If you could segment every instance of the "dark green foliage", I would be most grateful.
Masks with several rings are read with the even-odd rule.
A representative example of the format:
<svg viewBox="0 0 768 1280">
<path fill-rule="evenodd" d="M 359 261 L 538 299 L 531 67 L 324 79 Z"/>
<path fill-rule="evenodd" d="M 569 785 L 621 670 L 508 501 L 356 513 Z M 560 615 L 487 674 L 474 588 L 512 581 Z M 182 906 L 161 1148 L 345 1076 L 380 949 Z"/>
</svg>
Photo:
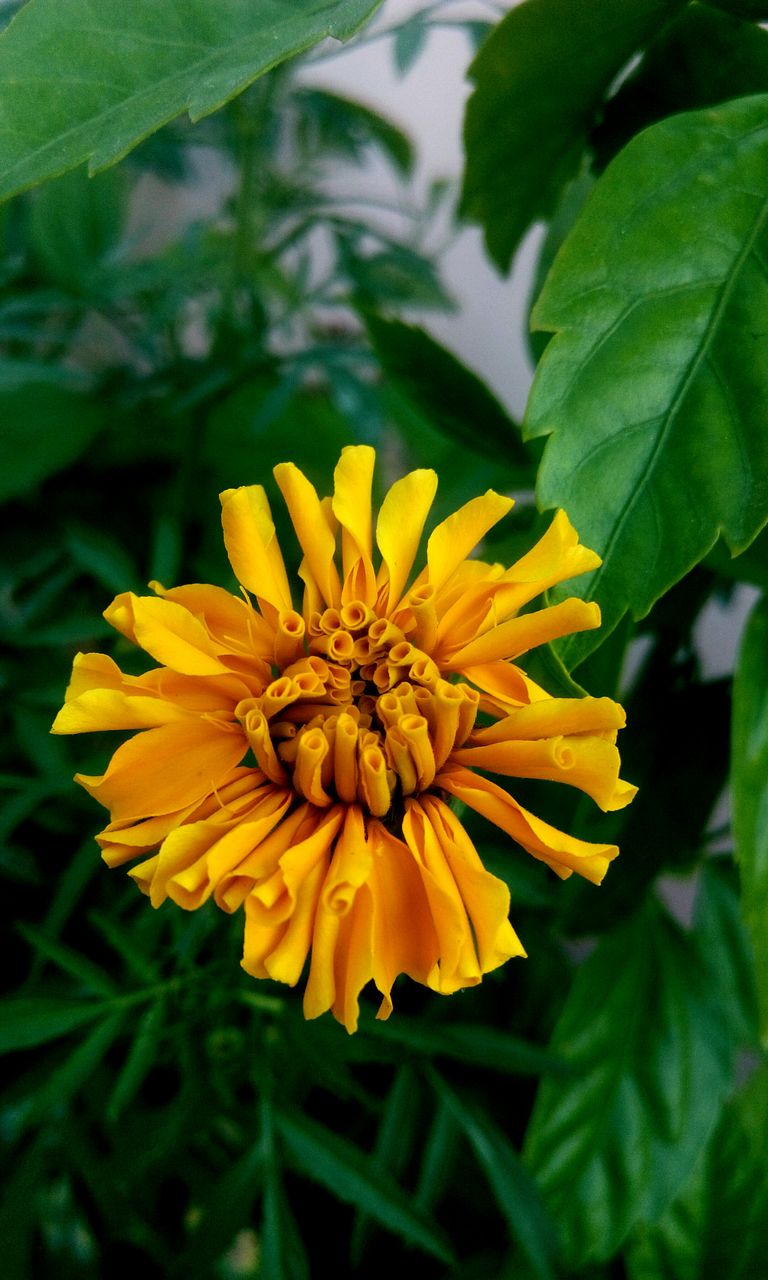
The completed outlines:
<svg viewBox="0 0 768 1280">
<path fill-rule="evenodd" d="M 400 76 L 409 73 L 437 25 L 460 27 L 481 50 L 472 65 L 463 212 L 482 223 L 492 257 L 504 267 L 533 220 L 548 219 L 532 294 L 539 365 L 528 415 L 529 432 L 550 442 L 525 442 L 501 401 L 411 314 L 452 308 L 431 243 L 449 191 L 439 182 L 419 205 L 410 188 L 398 233 L 384 205 L 335 194 L 332 162 L 365 160 L 372 146 L 404 183 L 416 162 L 408 134 L 365 104 L 299 80 L 281 61 L 330 33 L 346 39 L 377 7 L 373 0 L 156 4 L 103 0 L 96 31 L 87 0 L 30 0 L 0 39 L 0 195 L 56 178 L 4 206 L 0 240 L 0 690 L 0 854 L 7 944 L 0 1026 L 0 1140 L 8 1167 L 0 1218 L 3 1280 L 97 1280 L 126 1271 L 167 1280 L 289 1280 L 415 1270 L 427 1280 L 751 1280 L 763 1273 L 768 1242 L 766 1019 L 768 1004 L 768 617 L 763 599 L 751 615 L 733 682 L 703 678 L 698 635 L 709 610 L 745 584 L 768 588 L 766 408 L 766 177 L 768 8 L 751 0 L 683 4 L 683 0 L 525 0 L 493 27 L 428 8 L 393 28 L 391 51 Z M 158 580 L 233 583 L 220 541 L 218 490 L 268 480 L 273 464 L 292 458 L 326 491 L 340 447 L 356 440 L 378 445 L 390 478 L 411 464 L 437 467 L 440 517 L 485 488 L 522 491 L 513 514 L 486 539 L 486 558 L 509 564 L 548 526 L 532 505 L 565 505 L 584 542 L 603 553 L 603 569 L 564 588 L 601 601 L 604 628 L 530 656 L 529 674 L 556 696 L 619 696 L 627 709 L 623 774 L 641 788 L 632 807 L 606 816 L 562 786 L 509 781 L 514 796 L 557 827 L 622 848 L 602 887 L 556 878 L 474 814 L 461 815 L 487 867 L 510 886 L 513 922 L 529 954 L 448 1000 L 401 980 L 391 1021 L 378 1022 L 365 995 L 359 1033 L 302 1018 L 300 992 L 249 979 L 239 967 L 243 922 L 214 910 L 151 909 L 122 871 L 105 869 L 92 838 L 100 817 L 70 776 L 101 771 L 114 743 L 106 734 L 73 741 L 48 735 L 76 651 L 108 650 L 131 671 L 138 658 L 100 617 L 112 594 Z M 211 218 L 134 232 L 148 174 L 186 190 L 203 147 L 224 177 Z M 299 554 L 276 502 L 278 531 L 295 569 Z M 720 815 L 729 768 L 735 831 Z"/>
</svg>

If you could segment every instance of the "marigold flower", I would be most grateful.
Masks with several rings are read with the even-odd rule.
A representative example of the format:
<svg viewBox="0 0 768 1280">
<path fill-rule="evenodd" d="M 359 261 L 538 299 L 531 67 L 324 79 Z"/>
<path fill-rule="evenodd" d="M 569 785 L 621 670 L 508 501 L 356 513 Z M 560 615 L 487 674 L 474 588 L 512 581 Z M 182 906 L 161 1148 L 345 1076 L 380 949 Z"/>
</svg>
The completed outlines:
<svg viewBox="0 0 768 1280">
<path fill-rule="evenodd" d="M 301 612 L 295 605 L 264 488 L 250 485 L 221 494 L 224 540 L 243 598 L 210 585 L 152 586 L 155 597 L 120 594 L 104 613 L 110 623 L 160 664 L 141 676 L 125 675 L 108 656 L 80 654 L 54 732 L 142 730 L 117 749 L 104 775 L 75 779 L 110 811 L 111 822 L 97 838 L 108 866 L 142 859 L 129 873 L 157 908 L 166 898 L 193 910 L 211 897 L 225 912 L 245 911 L 244 967 L 250 975 L 295 985 L 310 955 L 303 1011 L 311 1019 L 330 1009 L 350 1033 L 357 1028 L 359 992 L 371 979 L 383 997 L 378 1017 L 390 1015 L 393 982 L 402 973 L 444 995 L 480 982 L 483 975 L 524 950 L 508 919 L 509 889 L 487 870 L 449 803 L 453 797 L 484 816 L 564 879 L 574 871 L 599 884 L 618 848 L 576 840 L 528 812 L 483 772 L 564 782 L 587 793 L 606 812 L 627 805 L 636 789 L 620 780 L 616 735 L 625 722 L 623 709 L 609 698 L 553 698 L 526 675 L 516 661 L 538 644 L 600 624 L 598 606 L 572 597 L 555 606 L 521 612 L 541 591 L 599 565 L 561 511 L 533 549 L 509 569 L 467 557 L 513 502 L 489 489 L 436 526 L 427 542 L 427 565 L 413 577 L 414 560 L 438 482 L 432 470 L 415 470 L 391 486 L 374 527 L 380 562 L 376 568 L 371 503 L 374 449 L 356 445 L 342 450 L 332 498 L 321 499 L 297 466 L 284 462 L 274 471 L 303 553 Z"/>
</svg>

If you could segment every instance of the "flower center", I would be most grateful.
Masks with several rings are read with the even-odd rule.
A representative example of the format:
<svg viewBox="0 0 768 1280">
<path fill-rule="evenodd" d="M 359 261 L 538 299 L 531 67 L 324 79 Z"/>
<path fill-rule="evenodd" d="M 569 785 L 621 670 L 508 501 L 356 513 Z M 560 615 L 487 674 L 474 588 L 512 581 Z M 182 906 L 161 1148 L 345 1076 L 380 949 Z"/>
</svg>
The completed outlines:
<svg viewBox="0 0 768 1280">
<path fill-rule="evenodd" d="M 257 696 L 240 701 L 235 711 L 261 771 L 279 786 L 291 784 L 300 796 L 320 808 L 337 802 L 362 804 L 373 816 L 384 817 L 396 800 L 428 789 L 455 746 L 461 745 L 472 731 L 480 695 L 467 684 L 444 681 L 435 662 L 389 619 L 377 617 L 367 605 L 355 600 L 338 610 L 332 608 L 312 615 L 308 629 L 299 613 L 280 613 L 275 651 L 280 674 Z"/>
</svg>

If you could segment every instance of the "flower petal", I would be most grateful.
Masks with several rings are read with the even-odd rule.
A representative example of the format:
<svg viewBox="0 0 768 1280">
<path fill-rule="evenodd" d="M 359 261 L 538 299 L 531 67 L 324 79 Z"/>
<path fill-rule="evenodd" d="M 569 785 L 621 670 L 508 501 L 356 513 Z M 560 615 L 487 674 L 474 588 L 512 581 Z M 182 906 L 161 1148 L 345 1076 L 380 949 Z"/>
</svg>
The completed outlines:
<svg viewBox="0 0 768 1280">
<path fill-rule="evenodd" d="M 103 614 L 109 623 L 141 647 L 160 663 L 179 673 L 198 676 L 228 674 L 229 670 L 217 655 L 215 646 L 202 623 L 185 608 L 170 601 L 153 597 L 140 597 L 132 593 L 124 593 L 117 596 Z"/>
<path fill-rule="evenodd" d="M 459 767 L 451 767 L 438 776 L 436 784 L 481 814 L 504 831 L 534 857 L 544 862 L 565 880 L 574 870 L 597 885 L 601 882 L 610 863 L 618 854 L 617 846 L 587 843 L 557 830 L 524 809 L 505 791 L 490 781 Z"/>
<path fill-rule="evenodd" d="M 433 470 L 415 470 L 394 483 L 386 495 L 379 513 L 376 529 L 376 540 L 384 562 L 385 577 L 379 581 L 388 583 L 386 614 L 392 613 L 401 599 L 412 568 L 425 523 L 437 490 L 437 476 Z"/>
<path fill-rule="evenodd" d="M 111 810 L 113 820 L 155 816 L 181 809 L 211 794 L 230 770 L 239 763 L 247 749 L 247 743 L 239 730 L 211 721 L 189 722 L 185 721 L 147 730 L 122 745 L 115 753 L 105 774 L 99 777 L 77 775 L 76 780 L 101 803 Z"/>
<path fill-rule="evenodd" d="M 596 604 L 574 597 L 554 605 L 510 619 L 474 639 L 442 662 L 443 669 L 454 670 L 468 666 L 491 663 L 500 659 L 511 660 L 535 647 L 559 637 L 600 626 L 600 610 Z"/>
<path fill-rule="evenodd" d="M 224 541 L 231 566 L 239 582 L 259 600 L 260 604 L 270 606 L 276 611 L 292 609 L 290 588 L 267 497 L 262 485 L 254 485 L 226 490 L 220 495 Z"/>
<path fill-rule="evenodd" d="M 306 566 L 327 606 L 339 606 L 341 597 L 341 583 L 334 559 L 335 549 L 335 540 L 314 486 L 293 463 L 281 463 L 272 470 L 283 495 L 299 542 L 304 554 Z"/>
<path fill-rule="evenodd" d="M 334 515 L 342 529 L 343 570 L 345 582 L 356 583 L 351 588 L 350 598 L 360 599 L 369 604 L 375 603 L 375 576 L 372 563 L 372 527 L 371 494 L 376 451 L 367 445 L 344 447 L 334 473 L 334 495 L 332 505 Z M 364 588 L 362 592 L 358 589 L 356 570 L 357 565 L 361 565 Z"/>
<path fill-rule="evenodd" d="M 472 499 L 438 525 L 430 535 L 427 546 L 427 557 L 429 569 L 428 580 L 437 591 L 442 587 L 490 529 L 507 514 L 514 504 L 513 499 L 501 495 L 489 489 L 485 494 Z"/>
</svg>

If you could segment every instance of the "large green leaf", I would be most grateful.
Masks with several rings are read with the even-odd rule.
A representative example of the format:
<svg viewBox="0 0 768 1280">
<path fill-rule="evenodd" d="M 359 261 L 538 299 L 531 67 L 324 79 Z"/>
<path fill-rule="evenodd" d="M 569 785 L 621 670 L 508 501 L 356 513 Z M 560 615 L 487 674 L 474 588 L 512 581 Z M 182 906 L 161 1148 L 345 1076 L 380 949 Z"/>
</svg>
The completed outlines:
<svg viewBox="0 0 768 1280">
<path fill-rule="evenodd" d="M 652 900 L 627 923 L 608 935 L 579 971 L 555 1031 L 552 1047 L 572 1065 L 574 1076 L 556 1082 L 545 1079 L 540 1086 L 526 1141 L 526 1157 L 561 1233 L 571 1263 L 610 1258 L 635 1223 L 658 1218 L 690 1172 L 717 1119 L 730 1065 L 730 1045 L 706 972 L 689 940 Z"/>
<path fill-rule="evenodd" d="M 743 912 L 755 952 L 761 1031 L 764 1043 L 768 1043 L 768 597 L 764 596 L 756 607 L 748 623 L 743 640 L 734 683 L 734 700 L 731 780 L 733 799 L 733 822 L 737 856 L 740 864 Z"/>
<path fill-rule="evenodd" d="M 681 111 L 697 109 L 734 98 L 768 92 L 768 31 L 701 3 L 692 3 L 660 32 L 633 73 L 623 83 L 606 108 L 605 116 L 592 138 L 601 166 L 634 135 L 654 121 Z"/>
<path fill-rule="evenodd" d="M 8 196 L 88 160 L 91 173 L 123 157 L 135 144 L 186 109 L 195 121 L 223 105 L 264 72 L 328 36 L 347 39 L 376 9 L 380 0 L 215 0 L 164 0 L 66 0 L 30 0 L 0 38 L 0 197 Z"/>
<path fill-rule="evenodd" d="M 483 225 L 489 253 L 502 268 L 507 268 L 520 238 L 532 221 L 552 213 L 564 184 L 576 173 L 601 101 L 615 76 L 665 16 L 679 6 L 680 0 L 583 0 L 528 0 L 508 13 L 482 47 L 469 72 L 476 87 L 467 107 L 464 135 L 467 158 L 461 205 L 462 215 Z"/>
<path fill-rule="evenodd" d="M 754 1280 L 764 1272 L 768 1243 L 768 1165 L 764 1156 L 768 1134 L 768 1069 L 764 1065 L 727 1107 L 707 1151 L 703 1155 L 693 1175 L 655 1228 L 639 1231 L 626 1257 L 629 1280 L 659 1280 L 666 1277 L 683 1280 Z"/>
<path fill-rule="evenodd" d="M 760 355 L 768 330 L 768 94 L 705 111 L 680 115 L 649 128 L 630 143 L 603 175 L 558 256 L 533 315 L 535 326 L 556 332 L 539 365 L 530 400 L 527 426 L 530 436 L 550 436 L 539 473 L 539 500 L 544 507 L 564 506 L 586 543 L 603 555 L 602 567 L 577 582 L 575 593 L 601 603 L 606 633 L 628 609 L 640 617 L 710 549 L 721 531 L 734 552 L 747 546 L 768 517 L 768 445 L 763 406 L 768 395 L 768 364 Z M 561 652 L 571 667 L 595 647 L 601 637 L 591 633 L 564 641 Z"/>
</svg>

